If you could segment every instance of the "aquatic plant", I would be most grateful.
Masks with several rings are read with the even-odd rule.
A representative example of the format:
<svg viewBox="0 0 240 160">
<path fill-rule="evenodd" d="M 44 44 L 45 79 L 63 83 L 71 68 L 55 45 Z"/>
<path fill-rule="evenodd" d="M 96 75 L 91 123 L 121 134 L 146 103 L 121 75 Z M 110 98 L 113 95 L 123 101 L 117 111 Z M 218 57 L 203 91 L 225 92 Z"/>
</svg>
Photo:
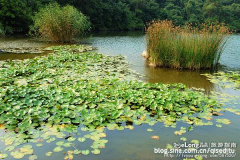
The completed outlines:
<svg viewBox="0 0 240 160">
<path fill-rule="evenodd" d="M 237 90 L 240 90 L 240 74 L 239 72 L 235 72 L 232 71 L 228 72 L 219 72 L 212 74 L 202 74 L 205 76 L 209 79 L 212 83 L 217 84 L 223 87 L 224 88 L 233 88 Z"/>
<path fill-rule="evenodd" d="M 87 17 L 85 16 L 75 8 L 72 6 L 68 5 L 64 7 L 61 7 L 56 3 L 48 5 L 44 8 L 40 9 L 40 10 L 34 17 L 34 25 L 35 29 L 39 32 L 41 37 L 48 38 L 55 42 L 70 42 L 75 36 L 79 36 L 83 34 L 87 30 L 88 30 L 90 26 L 90 22 L 89 22 Z"/>
<path fill-rule="evenodd" d="M 172 21 L 162 20 L 154 21 L 150 24 L 146 30 L 147 36 L 147 52 L 150 57 L 149 60 L 150 63 L 155 66 L 166 67 L 178 68 L 201 69 L 211 68 L 217 65 L 225 44 L 228 39 L 230 33 L 228 28 L 222 24 L 215 23 L 207 24 L 202 24 L 201 28 L 192 27 L 190 24 L 182 28 L 179 26 L 174 26 Z"/>
<path fill-rule="evenodd" d="M 210 95 L 206 95 L 202 92 L 189 88 L 182 84 L 157 84 L 145 83 L 137 80 L 137 76 L 141 76 L 129 69 L 128 64 L 122 56 L 105 56 L 101 54 L 90 52 L 83 53 L 77 52 L 68 52 L 66 48 L 73 49 L 77 46 L 59 46 L 57 47 L 52 47 L 56 52 L 44 57 L 21 61 L 4 61 L 0 63 L 0 132 L 3 128 L 8 134 L 0 136 L 1 144 L 6 146 L 4 153 L 0 152 L 0 156 L 4 158 L 8 156 L 9 152 L 11 156 L 17 159 L 30 155 L 32 159 L 36 159 L 37 155 L 33 155 L 33 150 L 32 145 L 39 147 L 52 143 L 56 143 L 52 150 L 47 152 L 45 156 L 50 156 L 55 152 L 61 152 L 66 151 L 65 158 L 72 159 L 76 155 L 80 155 L 99 154 L 105 146 L 107 142 L 105 130 L 115 130 L 134 129 L 133 125 L 140 125 L 144 123 L 151 125 L 161 122 L 167 127 L 171 127 L 175 128 L 178 122 L 183 122 L 188 124 L 189 128 L 181 127 L 181 131 L 176 131 L 175 134 L 180 135 L 193 130 L 193 126 L 214 125 L 211 121 L 213 115 L 219 113 L 222 109 L 221 105 Z M 223 124 L 230 124 L 228 120 L 219 118 L 216 122 Z M 78 147 L 79 143 L 89 144 L 89 140 L 91 140 L 91 146 L 81 144 L 82 148 Z M 157 135 L 153 135 L 151 138 L 157 140 L 161 138 Z M 151 132 L 153 130 L 149 129 L 147 131 Z"/>
</svg>

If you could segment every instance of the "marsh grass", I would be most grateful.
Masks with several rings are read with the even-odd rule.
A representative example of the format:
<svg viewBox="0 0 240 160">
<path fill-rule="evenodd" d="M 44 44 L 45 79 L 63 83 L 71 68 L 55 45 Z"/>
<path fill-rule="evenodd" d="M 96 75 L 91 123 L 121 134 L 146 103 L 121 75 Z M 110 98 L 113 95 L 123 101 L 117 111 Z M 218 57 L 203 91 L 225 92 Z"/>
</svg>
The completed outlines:
<svg viewBox="0 0 240 160">
<path fill-rule="evenodd" d="M 73 37 L 81 35 L 87 30 L 90 28 L 90 22 L 89 22 L 87 17 L 85 16 L 75 8 L 72 6 L 68 5 L 64 7 L 60 7 L 57 3 L 55 3 L 43 8 L 37 13 L 36 14 L 34 18 L 34 27 L 39 33 L 41 37 L 48 38 L 55 42 L 70 42 L 73 38 Z"/>
<path fill-rule="evenodd" d="M 152 65 L 156 66 L 176 68 L 201 69 L 214 68 L 218 63 L 225 44 L 229 37 L 230 30 L 223 24 L 216 23 L 202 24 L 200 28 L 192 27 L 192 25 L 186 25 L 183 29 L 179 26 L 174 26 L 172 21 L 164 20 L 160 20 L 151 22 L 146 30 L 147 36 L 147 51 L 150 57 L 149 60 Z"/>
</svg>

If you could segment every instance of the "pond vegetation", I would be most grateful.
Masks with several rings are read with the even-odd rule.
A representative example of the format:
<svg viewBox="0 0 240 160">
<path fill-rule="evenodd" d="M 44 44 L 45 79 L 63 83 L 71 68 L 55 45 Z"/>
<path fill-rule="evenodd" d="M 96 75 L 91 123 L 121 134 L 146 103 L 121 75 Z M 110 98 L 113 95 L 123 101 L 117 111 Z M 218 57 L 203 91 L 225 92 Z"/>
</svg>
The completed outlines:
<svg viewBox="0 0 240 160">
<path fill-rule="evenodd" d="M 240 90 L 240 73 L 238 72 L 234 72 L 231 71 L 227 72 L 219 72 L 212 74 L 214 75 L 208 74 L 202 74 L 205 75 L 212 83 L 217 84 L 223 87 L 224 88 L 234 88 L 236 90 Z"/>
<path fill-rule="evenodd" d="M 149 57 L 149 61 L 151 65 L 158 66 L 176 68 L 201 69 L 214 68 L 218 63 L 225 44 L 229 37 L 229 30 L 225 25 L 216 23 L 204 24 L 199 28 L 191 25 L 186 25 L 183 29 L 179 26 L 175 26 L 172 21 L 162 20 L 157 21 L 153 21 L 147 29 L 147 53 Z"/>
<path fill-rule="evenodd" d="M 49 5 L 44 8 L 40 9 L 40 10 L 34 17 L 34 31 L 40 34 L 41 37 L 50 39 L 54 42 L 70 42 L 74 37 L 79 36 L 85 33 L 86 30 L 89 30 L 90 26 L 90 22 L 89 22 L 87 17 L 80 12 L 74 7 L 69 5 L 62 7 L 56 3 Z"/>
<path fill-rule="evenodd" d="M 76 156 L 95 154 L 99 154 L 108 142 L 106 132 L 106 130 L 115 130 L 134 129 L 134 125 L 148 124 L 151 126 L 156 124 L 157 122 L 164 123 L 165 127 L 169 127 L 176 128 L 176 124 L 182 127 L 173 133 L 180 136 L 191 131 L 197 126 L 210 125 L 216 125 L 216 127 L 222 127 L 222 125 L 232 123 L 227 119 L 221 117 L 222 111 L 227 110 L 234 112 L 238 115 L 239 111 L 229 108 L 227 109 L 223 107 L 224 103 L 218 100 L 224 95 L 215 96 L 217 94 L 206 94 L 200 89 L 188 88 L 182 84 L 164 84 L 158 83 L 154 84 L 141 82 L 138 78 L 140 75 L 129 69 L 128 64 L 122 56 L 107 56 L 93 52 L 75 52 L 81 48 L 85 48 L 81 51 L 91 51 L 91 47 L 76 46 L 60 46 L 48 48 L 48 50 L 56 51 L 47 56 L 21 61 L 0 61 L 0 129 L 5 129 L 6 135 L 2 132 L 0 144 L 6 146 L 5 150 L 0 153 L 0 158 L 6 158 L 10 156 L 16 159 L 20 159 L 27 155 L 29 159 L 37 159 L 37 155 L 34 154 L 34 148 L 55 143 L 50 151 L 45 152 L 47 157 L 57 152 L 66 151 L 62 158 L 68 159 L 72 159 Z M 157 140 L 162 137 L 153 134 L 150 138 Z M 187 124 L 188 127 L 180 125 L 183 123 Z M 169 143 L 166 148 L 172 147 Z M 79 146 L 79 143 L 84 143 L 84 145 Z M 152 132 L 151 127 L 147 131 Z M 183 136 L 181 140 L 187 140 Z M 212 117 L 218 115 L 217 119 Z M 80 136 L 79 130 L 82 131 Z"/>
</svg>

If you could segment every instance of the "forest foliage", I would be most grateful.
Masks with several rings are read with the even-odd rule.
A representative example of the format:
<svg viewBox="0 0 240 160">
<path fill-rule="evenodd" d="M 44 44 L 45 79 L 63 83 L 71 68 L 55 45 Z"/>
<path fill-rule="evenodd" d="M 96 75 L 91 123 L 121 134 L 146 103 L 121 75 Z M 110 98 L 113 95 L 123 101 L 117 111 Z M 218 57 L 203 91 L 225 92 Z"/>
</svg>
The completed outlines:
<svg viewBox="0 0 240 160">
<path fill-rule="evenodd" d="M 216 21 L 223 22 L 229 25 L 230 28 L 234 30 L 240 31 L 240 0 L 0 0 L 0 22 L 3 26 L 5 32 L 9 33 L 26 32 L 33 23 L 32 18 L 37 11 L 45 5 L 51 3 L 56 2 L 63 6 L 67 4 L 73 5 L 75 7 L 85 15 L 88 16 L 92 24 L 92 30 L 127 30 L 144 29 L 146 23 L 147 23 L 154 19 L 165 19 L 172 20 L 175 25 L 182 25 L 189 23 L 200 24 L 207 21 Z"/>
</svg>

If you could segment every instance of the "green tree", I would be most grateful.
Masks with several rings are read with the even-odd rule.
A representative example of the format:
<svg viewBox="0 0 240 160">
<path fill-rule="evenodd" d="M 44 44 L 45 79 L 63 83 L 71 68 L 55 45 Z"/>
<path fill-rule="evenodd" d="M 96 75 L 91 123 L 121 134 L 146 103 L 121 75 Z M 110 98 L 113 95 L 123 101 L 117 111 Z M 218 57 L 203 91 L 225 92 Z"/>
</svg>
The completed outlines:
<svg viewBox="0 0 240 160">
<path fill-rule="evenodd" d="M 173 21 L 175 25 L 183 25 L 184 23 L 184 17 L 183 15 L 184 11 L 181 7 L 176 5 L 173 3 L 167 3 L 167 4 L 164 8 L 163 10 L 165 15 L 165 19 L 171 20 Z"/>
<path fill-rule="evenodd" d="M 191 23 L 195 24 L 194 23 L 198 24 L 202 22 L 203 22 L 202 10 L 203 2 L 202 0 L 187 0 L 185 3 L 186 20 L 187 23 Z"/>
<path fill-rule="evenodd" d="M 23 32 L 27 32 L 29 28 L 29 26 L 33 23 L 32 18 L 33 13 L 37 11 L 39 8 L 48 3 L 54 1 L 52 0 L 0 0 L 0 18 L 5 31 L 9 34 L 10 33 Z"/>
<path fill-rule="evenodd" d="M 31 23 L 31 12 L 30 8 L 28 8 L 26 1 L 18 0 L 0 0 L 0 18 L 5 29 L 7 33 L 20 32 L 22 32 L 28 30 L 28 25 L 32 24 Z"/>
</svg>

